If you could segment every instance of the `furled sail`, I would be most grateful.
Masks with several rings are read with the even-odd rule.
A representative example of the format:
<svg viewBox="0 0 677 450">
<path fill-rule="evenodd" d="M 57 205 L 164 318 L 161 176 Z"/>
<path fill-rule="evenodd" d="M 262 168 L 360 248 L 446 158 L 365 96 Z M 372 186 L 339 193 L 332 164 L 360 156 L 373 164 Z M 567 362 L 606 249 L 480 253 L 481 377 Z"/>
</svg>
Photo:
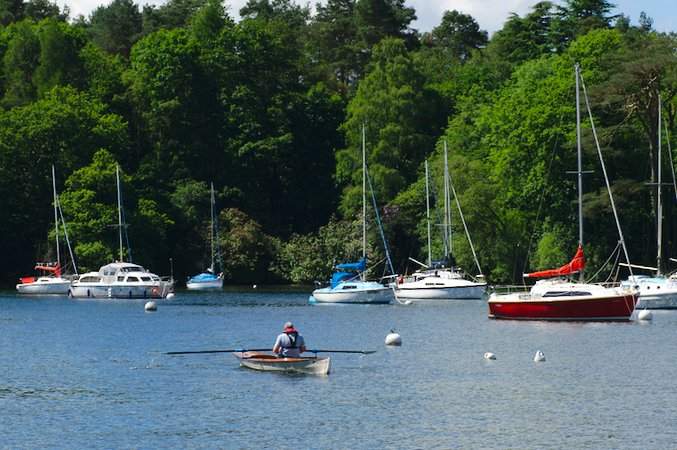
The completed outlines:
<svg viewBox="0 0 677 450">
<path fill-rule="evenodd" d="M 581 244 L 579 244 L 577 251 L 572 260 L 566 264 L 557 269 L 551 269 L 524 274 L 524 278 L 546 278 L 569 275 L 581 271 L 585 266 L 585 259 L 583 249 Z"/>
<path fill-rule="evenodd" d="M 34 270 L 40 270 L 53 273 L 55 277 L 61 277 L 61 266 L 57 263 L 37 263 L 35 267 L 34 266 Z"/>
</svg>

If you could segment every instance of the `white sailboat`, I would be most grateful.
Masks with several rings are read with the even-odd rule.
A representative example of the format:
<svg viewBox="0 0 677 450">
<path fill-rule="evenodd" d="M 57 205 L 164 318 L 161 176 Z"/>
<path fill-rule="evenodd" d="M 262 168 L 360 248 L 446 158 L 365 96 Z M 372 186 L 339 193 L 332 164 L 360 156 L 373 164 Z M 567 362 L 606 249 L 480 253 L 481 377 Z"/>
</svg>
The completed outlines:
<svg viewBox="0 0 677 450">
<path fill-rule="evenodd" d="M 59 240 L 59 221 L 60 205 L 56 191 L 55 172 L 54 166 L 52 166 L 52 175 L 55 229 L 56 253 L 56 262 L 40 262 L 36 263 L 34 270 L 38 270 L 44 274 L 51 274 L 37 277 L 20 277 L 21 283 L 16 285 L 17 291 L 21 294 L 59 294 L 63 295 L 67 294 L 71 285 L 71 280 L 67 278 L 62 277 L 62 271 Z M 71 258 L 75 275 L 77 275 L 77 269 L 66 230 L 66 226 L 63 216 L 61 221 L 64 234 Z"/>
<path fill-rule="evenodd" d="M 652 267 L 633 265 L 633 268 L 655 271 L 655 276 L 641 275 L 634 275 L 623 281 L 621 285 L 627 287 L 636 286 L 639 290 L 639 299 L 636 309 L 677 309 L 677 273 L 673 273 L 667 276 L 662 273 L 663 210 L 662 205 L 662 110 L 660 94 L 658 100 L 658 119 L 657 184 L 657 209 L 656 213 L 657 221 L 657 244 L 656 267 Z M 670 163 L 672 166 L 672 156 L 670 151 Z M 673 168 L 673 186 L 675 184 Z"/>
<path fill-rule="evenodd" d="M 119 247 L 119 260 L 101 267 L 99 271 L 86 273 L 77 280 L 73 281 L 68 295 L 75 298 L 165 298 L 173 287 L 171 281 L 165 280 L 155 274 L 150 272 L 141 266 L 130 262 L 124 262 L 122 231 L 127 225 L 123 223 L 122 206 L 119 173 L 119 166 L 116 171 L 118 209 Z"/>
<path fill-rule="evenodd" d="M 482 299 L 486 292 L 487 284 L 482 281 L 468 280 L 460 269 L 453 266 L 447 267 L 432 261 L 429 180 L 428 163 L 426 159 L 425 164 L 426 192 L 427 244 L 428 250 L 427 264 L 420 264 L 424 267 L 410 276 L 398 278 L 395 290 L 397 300 L 451 300 Z M 444 207 L 444 231 L 445 253 L 449 254 L 451 246 L 450 206 L 450 194 L 453 193 L 478 269 L 481 275 L 481 269 L 462 212 L 458 198 L 450 180 L 447 159 L 447 147 L 445 141 L 444 150 Z"/>
<path fill-rule="evenodd" d="M 210 231 L 211 249 L 211 266 L 204 272 L 189 278 L 186 284 L 187 289 L 194 290 L 203 290 L 222 289 L 223 285 L 223 272 L 216 274 L 215 267 L 215 246 L 218 242 L 218 228 L 216 225 L 214 208 L 215 202 L 214 187 L 212 182 L 211 187 L 211 195 L 210 199 L 211 203 L 211 227 Z"/>
<path fill-rule="evenodd" d="M 340 264 L 336 266 L 337 271 L 332 275 L 330 286 L 314 290 L 310 299 L 310 303 L 350 303 L 373 304 L 387 304 L 393 300 L 393 289 L 378 282 L 366 280 L 367 259 L 366 252 L 367 243 L 366 214 L 367 202 L 366 198 L 367 182 L 366 147 L 365 128 L 363 124 L 362 131 L 363 186 L 363 249 L 362 258 L 355 263 Z"/>
</svg>

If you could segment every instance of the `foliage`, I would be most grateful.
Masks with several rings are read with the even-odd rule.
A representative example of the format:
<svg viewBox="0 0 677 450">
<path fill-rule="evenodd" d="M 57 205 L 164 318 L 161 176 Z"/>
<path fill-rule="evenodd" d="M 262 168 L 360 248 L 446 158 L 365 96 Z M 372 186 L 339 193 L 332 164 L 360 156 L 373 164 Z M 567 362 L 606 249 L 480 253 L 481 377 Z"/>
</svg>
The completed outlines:
<svg viewBox="0 0 677 450">
<path fill-rule="evenodd" d="M 106 150 L 100 150 L 94 154 L 91 164 L 75 171 L 66 181 L 66 189 L 61 196 L 62 207 L 69 215 L 68 225 L 79 263 L 84 270 L 98 270 L 99 266 L 111 261 L 120 259 L 119 254 L 116 171 L 117 163 L 111 153 Z M 167 231 L 174 223 L 166 214 L 159 210 L 155 201 L 137 196 L 132 184 L 132 177 L 120 171 L 120 189 L 123 194 L 122 200 L 126 226 L 123 240 L 122 259 L 128 261 L 159 261 L 165 254 Z"/>
<path fill-rule="evenodd" d="M 582 144 L 584 170 L 593 170 L 583 184 L 584 246 L 591 270 L 604 261 L 619 241 L 598 161 L 596 141 L 600 144 L 633 263 L 652 265 L 656 254 L 656 190 L 644 184 L 656 181 L 658 168 L 669 175 L 672 161 L 665 159 L 667 143 L 674 147 L 677 110 L 677 68 L 674 33 L 657 33 L 645 14 L 636 27 L 607 0 L 541 1 L 523 15 L 513 14 L 490 39 L 470 15 L 448 10 L 428 34 L 411 29 L 417 13 L 402 0 L 327 0 L 314 8 L 289 0 L 249 0 L 236 23 L 218 0 L 171 0 L 160 6 L 140 6 L 131 0 L 117 0 L 69 23 L 67 11 L 48 0 L 0 1 L 0 247 L 2 280 L 11 280 L 49 252 L 51 165 L 56 166 L 58 190 L 63 192 L 64 209 L 82 264 L 93 269 L 117 256 L 114 172 L 116 163 L 122 167 L 125 209 L 135 258 L 155 271 L 164 271 L 172 257 L 179 278 L 203 270 L 209 251 L 209 184 L 214 183 L 229 282 L 325 280 L 334 262 L 360 256 L 359 226 L 362 186 L 362 124 L 366 125 L 367 164 L 396 269 L 410 271 L 409 258 L 427 259 L 424 159 L 430 162 L 433 218 L 432 257 L 445 256 L 441 235 L 443 146 L 447 143 L 451 176 L 482 267 L 491 283 L 520 281 L 522 272 L 567 261 L 577 243 L 577 186 L 566 172 L 576 167 L 576 134 L 573 65 L 580 64 L 595 124 L 594 138 L 583 102 Z M 453 207 L 451 252 L 458 265 L 474 273 L 474 259 L 457 211 Z M 675 196 L 664 190 L 665 255 L 675 250 Z M 368 259 L 375 263 L 384 256 L 370 207 Z M 662 165 L 658 166 L 658 97 L 663 111 Z"/>
<path fill-rule="evenodd" d="M 293 235 L 286 243 L 282 244 L 274 262 L 273 271 L 282 278 L 298 284 L 319 281 L 323 282 L 329 277 L 335 264 L 356 260 L 361 254 L 361 222 L 354 222 L 342 221 L 332 218 L 328 224 L 319 228 L 317 232 L 301 235 Z"/>
<path fill-rule="evenodd" d="M 141 34 L 142 28 L 142 16 L 137 5 L 131 0 L 113 0 L 108 6 L 98 6 L 91 15 L 89 31 L 92 37 L 92 41 L 108 52 L 125 56 L 129 55 L 131 47 Z"/>
<path fill-rule="evenodd" d="M 364 124 L 367 130 L 366 134 L 367 162 L 377 198 L 381 202 L 388 202 L 409 183 L 414 180 L 415 172 L 427 148 L 431 146 L 434 134 L 439 132 L 441 118 L 431 117 L 436 100 L 434 92 L 425 89 L 423 77 L 413 62 L 401 40 L 387 39 L 375 47 L 373 62 L 369 73 L 360 84 L 357 93 L 348 106 L 348 117 L 343 127 L 349 147 L 337 154 L 337 178 L 345 187 L 341 203 L 341 211 L 348 216 L 358 209 L 362 186 L 361 150 L 362 144 L 361 128 Z"/>
<path fill-rule="evenodd" d="M 272 281 L 268 271 L 276 243 L 274 239 L 263 232 L 261 226 L 241 211 L 233 208 L 228 208 L 219 213 L 219 227 L 221 231 L 220 240 L 218 244 L 222 255 L 225 255 L 223 271 L 226 278 L 246 283 Z"/>
</svg>

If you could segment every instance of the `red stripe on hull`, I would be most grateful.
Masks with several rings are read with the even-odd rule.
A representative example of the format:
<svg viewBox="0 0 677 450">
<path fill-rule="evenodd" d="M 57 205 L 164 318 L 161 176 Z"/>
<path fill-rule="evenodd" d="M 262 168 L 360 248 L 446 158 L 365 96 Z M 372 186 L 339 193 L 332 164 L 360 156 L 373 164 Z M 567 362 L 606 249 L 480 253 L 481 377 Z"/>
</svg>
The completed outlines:
<svg viewBox="0 0 677 450">
<path fill-rule="evenodd" d="M 535 300 L 505 301 L 495 300 L 489 302 L 489 318 L 500 319 L 545 320 L 603 321 L 610 321 L 629 320 L 637 301 L 637 295 L 626 295 L 602 298 L 567 300 Z"/>
</svg>

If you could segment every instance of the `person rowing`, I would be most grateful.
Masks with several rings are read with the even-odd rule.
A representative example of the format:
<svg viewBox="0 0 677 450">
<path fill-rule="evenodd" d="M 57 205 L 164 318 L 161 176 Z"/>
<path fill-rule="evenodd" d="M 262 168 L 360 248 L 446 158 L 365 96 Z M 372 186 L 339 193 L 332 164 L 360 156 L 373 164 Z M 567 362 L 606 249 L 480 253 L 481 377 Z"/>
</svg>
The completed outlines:
<svg viewBox="0 0 677 450">
<path fill-rule="evenodd" d="M 302 353 L 306 351 L 306 348 L 303 336 L 296 330 L 292 322 L 286 322 L 284 325 L 283 332 L 278 335 L 272 351 L 279 357 L 283 358 L 290 357 L 299 357 Z"/>
</svg>

